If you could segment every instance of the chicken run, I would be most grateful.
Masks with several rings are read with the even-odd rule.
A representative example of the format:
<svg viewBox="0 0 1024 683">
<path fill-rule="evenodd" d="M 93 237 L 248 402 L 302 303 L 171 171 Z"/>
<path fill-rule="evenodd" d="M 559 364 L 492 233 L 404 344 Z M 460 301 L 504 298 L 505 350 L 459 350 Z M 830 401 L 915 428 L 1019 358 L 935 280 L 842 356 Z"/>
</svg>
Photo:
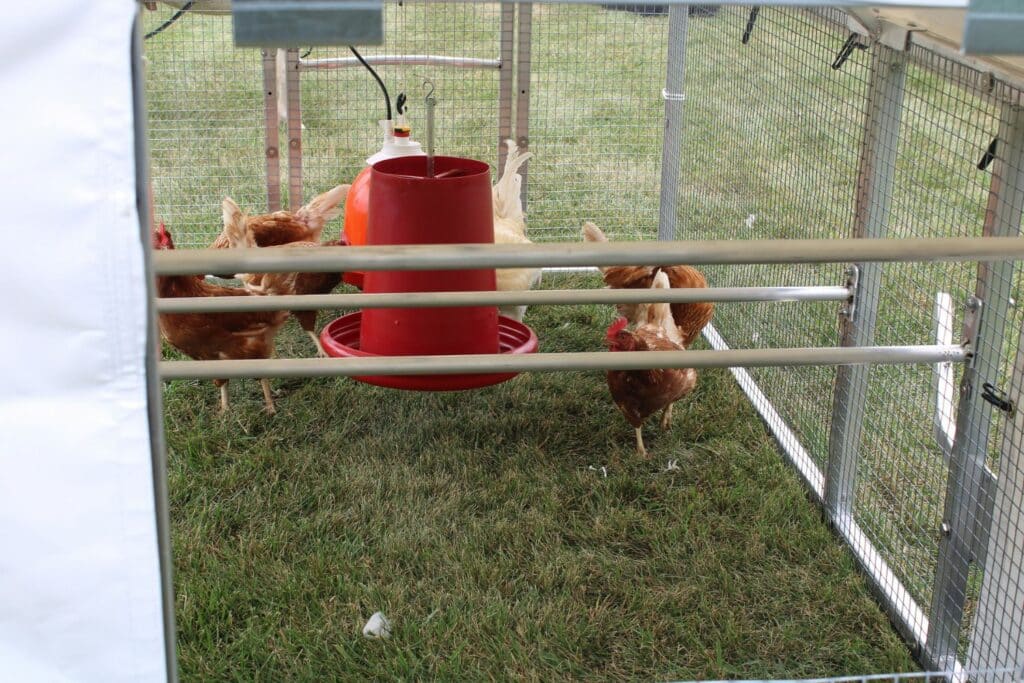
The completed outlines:
<svg viewBox="0 0 1024 683">
<path fill-rule="evenodd" d="M 229 3 L 153 3 L 143 15 L 143 57 L 151 163 L 152 241 L 165 390 L 225 422 L 250 419 L 249 384 L 230 379 L 259 378 L 269 430 L 311 397 L 301 382 L 328 392 L 325 376 L 378 407 L 380 420 L 401 420 L 408 399 L 473 412 L 473 397 L 408 398 L 355 384 L 350 377 L 389 387 L 477 390 L 504 411 L 528 410 L 530 374 L 551 372 L 550 389 L 572 407 L 548 419 L 608 422 L 606 451 L 563 463 L 601 479 L 617 467 L 686 472 L 691 413 L 714 401 L 702 383 L 728 371 L 829 525 L 918 666 L 958 681 L 1024 680 L 1023 535 L 1024 422 L 1014 405 L 1024 387 L 1017 246 L 1024 204 L 1024 57 L 960 54 L 948 11 L 613 3 L 385 2 L 383 45 L 244 48 L 233 46 Z M 804 675 L 804 669 L 714 669 L 728 675 Z M 301 345 L 289 338 L 292 316 L 302 330 Z M 355 444 L 370 428 L 348 424 Z M 208 389 L 197 378 L 219 386 L 219 408 Z M 838 665 L 820 675 L 860 674 Z M 601 401 L 578 409 L 574 394 Z"/>
</svg>

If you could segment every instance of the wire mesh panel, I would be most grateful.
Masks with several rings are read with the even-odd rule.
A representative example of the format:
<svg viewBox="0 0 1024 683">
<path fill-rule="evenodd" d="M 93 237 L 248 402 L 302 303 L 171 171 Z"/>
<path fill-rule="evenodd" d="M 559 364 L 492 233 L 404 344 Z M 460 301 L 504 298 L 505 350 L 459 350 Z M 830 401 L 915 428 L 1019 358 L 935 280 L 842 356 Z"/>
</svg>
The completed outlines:
<svg viewBox="0 0 1024 683">
<path fill-rule="evenodd" d="M 179 247 L 206 247 L 221 229 L 220 203 L 225 195 L 231 196 L 245 208 L 256 212 L 266 207 L 264 163 L 264 116 L 260 51 L 233 47 L 230 14 L 188 12 L 171 26 L 144 41 L 145 75 L 155 214 L 173 230 Z M 152 32 L 173 14 L 173 9 L 160 4 L 158 11 L 143 11 L 144 31 Z"/>
<path fill-rule="evenodd" d="M 496 165 L 498 145 L 499 64 L 502 39 L 501 3 L 447 3 L 407 1 L 385 5 L 385 45 L 357 48 L 370 63 L 387 55 L 405 63 L 378 64 L 375 68 L 387 86 L 394 107 L 399 93 L 406 93 L 413 138 L 425 144 L 425 79 L 433 82 L 436 111 L 435 146 L 439 155 L 470 157 Z M 365 165 L 365 159 L 379 150 L 383 140 L 378 121 L 386 118 L 385 101 L 376 82 L 346 48 L 321 48 L 310 50 L 300 64 L 305 200 L 341 182 L 350 182 Z M 425 65 L 425 57 L 443 58 Z"/>
<path fill-rule="evenodd" d="M 1005 103 L 1019 102 L 1019 91 L 1006 84 L 993 84 L 986 75 L 916 46 L 903 55 L 880 45 L 857 49 L 863 38 L 850 38 L 841 14 L 824 11 L 724 8 L 717 16 L 689 22 L 679 237 L 839 237 L 854 236 L 931 237 L 1017 234 L 1021 212 L 1013 128 L 1000 120 L 1019 113 Z M 749 371 L 768 402 L 822 472 L 838 438 L 849 438 L 855 457 L 850 486 L 852 536 L 862 538 L 874 573 L 894 611 L 913 624 L 910 637 L 922 641 L 932 612 L 931 633 L 948 628 L 935 620 L 936 605 L 958 604 L 951 638 L 962 661 L 967 651 L 971 621 L 984 577 L 979 559 L 994 473 L 999 469 L 1000 413 L 974 405 L 978 423 L 954 450 L 960 373 L 921 365 L 865 369 L 861 381 L 830 404 L 836 373 L 828 369 L 762 369 Z M 1020 286 L 1011 263 L 979 269 L 973 264 L 901 264 L 875 268 L 871 297 L 862 278 L 857 304 L 871 306 L 872 329 L 857 343 L 926 344 L 944 327 L 959 342 L 967 297 L 979 295 L 984 311 L 977 383 L 1006 384 L 1020 324 L 1015 304 Z M 720 306 L 714 324 L 728 346 L 831 345 L 838 342 L 835 306 L 802 304 L 799 308 Z M 709 269 L 713 285 L 840 284 L 842 266 Z M 971 511 L 966 551 L 944 549 L 951 509 Z M 967 477 L 949 461 L 980 450 L 988 469 Z M 834 431 L 852 404 L 861 406 L 854 434 Z M 982 161 L 995 137 L 1007 158 L 995 171 Z M 852 47 L 844 60 L 838 54 L 847 39 Z M 935 596 L 935 586 L 961 595 Z"/>
<path fill-rule="evenodd" d="M 761 7 L 746 43 L 741 42 L 752 12 L 748 8 L 724 7 L 714 16 L 691 16 L 688 32 L 685 119 L 679 211 L 680 239 L 850 237 L 868 64 L 858 52 L 838 72 L 829 67 L 848 35 L 841 25 L 809 12 Z M 835 305 L 803 303 L 786 306 L 768 304 L 718 307 L 714 323 L 731 347 L 835 346 L 838 330 Z M 829 368 L 761 369 L 751 372 L 785 420 L 798 431 L 800 439 L 823 469 L 826 456 L 830 409 L 829 402 L 835 371 Z M 712 286 L 747 286 L 843 284 L 843 266 L 826 264 L 818 266 L 751 266 L 707 269 Z"/>
<path fill-rule="evenodd" d="M 534 3 L 532 11 L 529 142 L 535 157 L 529 164 L 528 208 L 529 233 L 533 240 L 578 241 L 582 222 L 589 219 L 600 226 L 612 240 L 655 236 L 657 232 L 660 161 L 659 154 L 663 129 L 667 14 L 636 7 L 613 9 L 602 7 Z"/>
</svg>

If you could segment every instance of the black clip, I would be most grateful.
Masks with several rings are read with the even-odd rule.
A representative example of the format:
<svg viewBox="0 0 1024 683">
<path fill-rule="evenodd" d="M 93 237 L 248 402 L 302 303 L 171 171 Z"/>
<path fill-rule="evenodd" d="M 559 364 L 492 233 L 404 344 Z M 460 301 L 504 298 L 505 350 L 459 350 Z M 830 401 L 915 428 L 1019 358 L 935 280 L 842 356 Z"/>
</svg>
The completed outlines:
<svg viewBox="0 0 1024 683">
<path fill-rule="evenodd" d="M 996 154 L 998 138 L 994 138 L 988 147 L 986 151 L 977 165 L 977 169 L 985 171 L 994 159 Z"/>
<path fill-rule="evenodd" d="M 760 10 L 760 6 L 754 6 L 751 10 L 741 42 L 744 44 L 748 43 L 757 18 Z"/>
<path fill-rule="evenodd" d="M 995 388 L 993 384 L 986 382 L 983 386 L 982 398 L 1000 410 L 1010 415 L 1014 413 L 1015 407 L 1012 401 L 1008 400 L 1005 393 Z"/>
<path fill-rule="evenodd" d="M 858 33 L 851 32 L 839 53 L 831 65 L 832 69 L 837 70 L 845 63 L 852 53 L 855 48 L 863 50 L 868 46 L 859 42 Z"/>
</svg>

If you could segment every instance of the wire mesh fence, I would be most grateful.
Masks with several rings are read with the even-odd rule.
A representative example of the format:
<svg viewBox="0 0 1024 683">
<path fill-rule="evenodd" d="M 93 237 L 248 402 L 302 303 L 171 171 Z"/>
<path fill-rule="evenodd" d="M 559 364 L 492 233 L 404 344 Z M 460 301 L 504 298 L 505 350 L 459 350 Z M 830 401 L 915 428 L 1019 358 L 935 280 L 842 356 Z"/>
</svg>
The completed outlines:
<svg viewBox="0 0 1024 683">
<path fill-rule="evenodd" d="M 534 241 L 577 241 L 583 220 L 597 222 L 612 239 L 654 239 L 659 233 L 659 201 L 676 193 L 676 239 L 908 237 L 1018 235 L 1024 203 L 1024 120 L 1020 88 L 915 44 L 903 53 L 851 34 L 841 10 L 691 7 L 682 34 L 672 27 L 670 10 L 657 6 L 411 2 L 385 4 L 385 45 L 364 49 L 395 97 L 407 93 L 414 137 L 423 140 L 423 80 L 433 81 L 438 99 L 437 152 L 498 162 L 500 140 L 511 135 L 536 154 L 525 174 L 529 234 Z M 967 369 L 897 366 L 838 371 L 831 367 L 761 368 L 746 375 L 787 451 L 806 455 L 805 475 L 829 506 L 839 506 L 870 550 L 884 603 L 905 622 L 907 637 L 934 657 L 951 656 L 979 670 L 1022 661 L 1022 564 L 1021 417 L 999 408 L 1000 391 L 1018 397 L 1024 389 L 1018 345 L 1020 274 L 1013 263 L 858 265 L 858 308 L 844 315 L 834 303 L 720 305 L 711 339 L 735 348 L 926 344 L 950 330 L 956 342 L 971 319 L 964 304 L 974 294 L 982 301 L 975 363 Z M 259 51 L 233 49 L 229 16 L 194 13 L 146 43 L 146 79 L 156 210 L 186 247 L 205 247 L 220 230 L 220 199 L 228 194 L 253 213 L 267 207 L 264 70 Z M 294 86 L 279 111 L 282 198 L 300 186 L 303 200 L 354 177 L 380 145 L 384 103 L 376 84 L 345 49 L 296 47 L 289 73 L 285 63 L 275 84 Z M 711 286 L 842 285 L 851 278 L 846 264 L 708 267 Z M 672 40 L 686 40 L 684 93 L 666 90 L 666 62 Z M 682 101 L 682 144 L 665 146 L 666 112 Z M 145 13 L 145 30 L 159 26 L 168 12 Z M 999 669 L 976 680 L 1011 680 L 1014 672 Z M 665 169 L 680 169 L 677 186 L 664 186 Z M 932 680 L 925 675 L 871 680 Z"/>
<path fill-rule="evenodd" d="M 995 87 L 983 73 L 914 45 L 906 54 L 880 45 L 853 51 L 838 69 L 833 62 L 850 34 L 840 13 L 785 9 L 724 8 L 714 21 L 691 21 L 688 38 L 686 126 L 679 214 L 685 237 L 721 238 L 723 216 L 730 220 L 727 229 L 745 237 L 926 237 L 1018 234 L 1021 211 L 1018 151 L 1013 147 L 1018 113 L 1009 103 L 1019 101 L 1019 90 L 1004 82 Z M 831 369 L 761 369 L 749 372 L 820 470 L 843 452 L 843 438 L 856 459 L 851 487 L 852 519 L 877 552 L 875 570 L 891 582 L 882 591 L 907 603 L 894 608 L 916 620 L 918 639 L 930 625 L 927 647 L 937 654 L 952 644 L 961 660 L 968 654 L 972 621 L 984 576 L 978 561 L 988 491 L 998 460 L 1004 414 L 979 399 L 961 403 L 958 411 L 978 413 L 973 422 L 959 417 L 966 432 L 952 449 L 957 426 L 947 423 L 945 435 L 936 434 L 936 409 L 960 400 L 960 374 L 915 366 L 874 368 L 832 403 L 832 386 L 844 380 Z M 1014 304 L 1020 287 L 1011 262 L 980 269 L 972 264 L 902 264 L 862 270 L 858 306 L 871 306 L 871 329 L 854 333 L 859 343 L 897 344 L 924 343 L 934 337 L 939 318 L 959 335 L 968 296 L 984 298 L 975 385 L 1005 386 L 1011 370 L 1020 321 Z M 833 344 L 846 340 L 834 308 L 823 304 L 818 310 L 764 307 L 721 308 L 714 322 L 726 345 Z M 715 284 L 838 283 L 842 276 L 835 269 L 784 267 L 726 268 L 712 272 Z M 1019 627 L 1006 617 L 1000 626 L 1010 640 L 1020 637 Z M 981 163 L 997 136 L 995 159 Z M 863 309 L 850 327 L 866 324 Z M 989 472 L 970 465 L 972 458 L 988 466 Z M 1003 662 L 1020 659 L 1005 652 Z"/>
</svg>

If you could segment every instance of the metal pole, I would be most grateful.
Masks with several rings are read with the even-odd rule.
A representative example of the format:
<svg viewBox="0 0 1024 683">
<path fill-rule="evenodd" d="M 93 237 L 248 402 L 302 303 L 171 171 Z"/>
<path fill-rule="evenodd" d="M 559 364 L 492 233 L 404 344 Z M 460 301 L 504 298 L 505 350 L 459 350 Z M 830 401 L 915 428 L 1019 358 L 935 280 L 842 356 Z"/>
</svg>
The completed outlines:
<svg viewBox="0 0 1024 683">
<path fill-rule="evenodd" d="M 905 55 L 877 43 L 873 51 L 872 68 L 860 161 L 856 200 L 855 238 L 883 238 L 888 234 L 889 211 L 897 153 L 905 80 Z M 838 367 L 835 384 L 826 479 L 825 505 L 834 523 L 851 515 L 856 485 L 856 477 L 865 413 L 870 370 L 868 366 Z M 849 348 L 873 345 L 882 276 L 882 264 L 875 262 L 860 262 L 847 272 L 856 276 L 857 290 L 852 305 L 846 307 L 841 326 L 841 345 Z"/>
<path fill-rule="evenodd" d="M 265 158 L 267 198 L 268 212 L 280 211 L 281 205 L 280 157 L 279 143 L 278 92 L 276 73 L 276 50 L 269 48 L 264 48 L 262 52 L 265 119 Z"/>
<path fill-rule="evenodd" d="M 888 364 L 923 364 L 965 360 L 966 352 L 962 346 L 939 346 L 926 345 L 860 348 L 796 348 L 717 351 L 605 352 L 521 354 L 485 354 L 373 357 L 205 361 L 166 361 L 161 364 L 161 376 L 165 379 L 196 378 L 207 379 L 220 378 L 353 376 L 358 375 L 418 375 L 490 372 L 554 372 L 615 369 L 626 370 L 680 368 L 763 367 L 829 365 L 857 363 Z"/>
<path fill-rule="evenodd" d="M 507 268 L 561 266 L 658 265 L 668 262 L 681 262 L 696 265 L 720 264 L 831 263 L 857 261 L 903 262 L 969 262 L 1013 259 L 1024 260 L 1024 238 L 993 237 L 989 238 L 940 238 L 833 240 L 772 240 L 660 241 L 585 243 L 418 245 L 369 246 L 355 248 L 233 249 L 160 250 L 153 254 L 156 273 L 164 275 L 229 272 L 325 272 L 353 270 L 456 270 L 470 268 Z"/>
<path fill-rule="evenodd" d="M 549 305 L 653 303 L 734 302 L 752 302 L 840 301 L 849 297 L 849 291 L 843 287 L 734 287 L 698 289 L 600 289 L 446 292 L 375 293 L 274 296 L 199 297 L 157 299 L 157 310 L 161 313 L 298 310 L 312 310 L 348 308 L 396 308 L 464 306 Z"/>
<path fill-rule="evenodd" d="M 168 683 L 177 683 L 175 608 L 169 514 L 166 449 L 163 430 L 162 389 L 158 363 L 160 340 L 153 303 L 155 296 L 155 290 L 150 257 L 152 236 L 150 196 L 150 160 L 146 125 L 147 121 L 143 77 L 144 71 L 141 60 L 142 28 L 141 5 L 134 21 L 131 52 L 135 144 L 136 202 L 140 225 L 140 239 L 143 245 L 143 262 L 147 295 L 147 307 L 148 327 L 145 353 L 147 398 L 156 530 L 161 584 L 165 663 Z"/>
<path fill-rule="evenodd" d="M 458 57 L 423 54 L 397 54 L 395 55 L 363 55 L 366 62 L 373 66 L 385 65 L 420 66 L 428 66 L 471 69 L 503 69 L 504 58 L 497 60 L 493 59 Z M 331 70 L 354 67 L 363 67 L 362 63 L 353 57 L 339 57 L 335 58 L 299 59 L 299 71 L 324 70 Z M 514 13 L 514 7 L 502 5 L 503 23 L 506 6 Z M 511 70 L 511 59 L 508 63 Z"/>
<path fill-rule="evenodd" d="M 665 101 L 665 124 L 661 162 L 660 202 L 658 240 L 674 240 L 677 236 L 677 206 L 682 142 L 686 44 L 688 23 L 688 5 L 671 5 L 669 11 L 666 80 L 662 94 Z"/>
<path fill-rule="evenodd" d="M 529 2 L 517 3 L 519 16 L 517 48 L 516 107 L 516 142 L 520 150 L 524 152 L 529 149 L 530 142 L 529 133 L 529 121 L 531 78 L 532 24 L 532 12 L 533 4 Z M 519 169 L 522 180 L 520 197 L 525 212 L 527 206 L 529 161 Z"/>
<path fill-rule="evenodd" d="M 1004 426 L 1000 446 L 1000 471 L 996 486 L 991 531 L 988 538 L 984 575 L 967 658 L 967 669 L 983 670 L 1020 665 L 1024 660 L 1022 629 L 1024 622 L 1024 587 L 1021 583 L 1021 568 L 1024 564 L 1024 544 L 1020 541 L 1024 526 L 1024 414 L 1024 326 L 1022 326 L 1012 378 L 1007 394 L 1017 408 Z M 987 682 L 999 679 L 979 677 L 974 680 Z"/>
<path fill-rule="evenodd" d="M 515 24 L 515 5 L 511 3 L 502 3 L 501 8 L 501 16 L 499 32 L 500 48 L 500 58 L 498 65 L 500 70 L 498 100 L 498 117 L 497 168 L 499 173 L 504 167 L 507 151 L 503 142 L 513 136 L 512 126 L 515 80 L 514 76 Z"/>
<path fill-rule="evenodd" d="M 303 202 L 303 175 L 302 163 L 303 159 L 302 140 L 301 99 L 300 75 L 298 67 L 299 61 L 299 51 L 295 48 L 289 48 L 287 52 L 286 65 L 286 86 L 288 109 L 288 124 L 289 149 L 288 153 L 289 195 L 289 209 L 294 211 L 300 208 Z"/>
<path fill-rule="evenodd" d="M 980 385 L 985 382 L 998 383 L 1015 264 L 1009 260 L 995 260 L 990 264 L 980 264 L 976 298 L 984 303 L 984 312 L 979 323 L 975 357 L 961 384 L 961 398 L 954 445 L 951 455 L 944 513 L 944 534 L 940 546 L 926 655 L 937 666 L 945 666 L 955 659 L 961 630 L 970 562 L 978 560 L 987 547 L 992 505 L 991 477 L 986 476 L 986 458 L 989 442 L 992 406 L 980 397 Z M 1000 125 L 998 155 L 992 165 L 992 176 L 984 232 L 990 240 L 1019 235 L 1024 204 L 1024 109 L 1004 103 Z"/>
</svg>

